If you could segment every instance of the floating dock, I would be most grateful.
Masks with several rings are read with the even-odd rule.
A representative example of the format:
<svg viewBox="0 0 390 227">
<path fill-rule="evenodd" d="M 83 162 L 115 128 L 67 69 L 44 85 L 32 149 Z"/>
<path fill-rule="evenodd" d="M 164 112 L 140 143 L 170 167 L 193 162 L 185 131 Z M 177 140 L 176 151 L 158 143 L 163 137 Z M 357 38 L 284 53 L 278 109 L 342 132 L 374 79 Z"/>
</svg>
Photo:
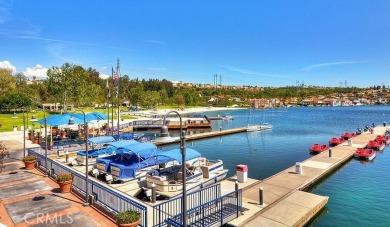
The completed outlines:
<svg viewBox="0 0 390 227">
<path fill-rule="evenodd" d="M 237 133 L 246 132 L 246 127 L 241 127 L 237 128 L 229 129 L 224 130 L 208 132 L 197 134 L 190 135 L 186 135 L 186 139 L 184 140 L 188 141 L 195 140 L 204 139 L 226 135 Z M 172 142 L 154 142 L 155 145 L 160 146 L 168 144 L 171 144 L 180 142 L 180 137 L 174 137 Z"/>
<path fill-rule="evenodd" d="M 323 152 L 308 159 L 300 163 L 302 168 L 301 174 L 297 173 L 297 166 L 293 166 L 278 173 L 264 180 L 243 188 L 243 207 L 245 208 L 240 217 L 228 223 L 233 226 L 303 226 L 321 210 L 328 201 L 328 197 L 315 195 L 314 194 L 302 191 L 316 184 L 322 179 L 336 170 L 341 166 L 352 158 L 357 148 L 362 148 L 366 146 L 369 140 L 374 140 L 377 135 L 385 135 L 387 128 L 379 126 L 375 128 L 373 134 L 366 132 L 353 138 L 350 142 L 345 142 L 332 148 L 331 158 L 328 151 Z M 263 190 L 263 205 L 259 206 L 259 193 L 261 187 Z M 257 213 L 253 213 L 253 209 L 257 209 Z"/>
</svg>

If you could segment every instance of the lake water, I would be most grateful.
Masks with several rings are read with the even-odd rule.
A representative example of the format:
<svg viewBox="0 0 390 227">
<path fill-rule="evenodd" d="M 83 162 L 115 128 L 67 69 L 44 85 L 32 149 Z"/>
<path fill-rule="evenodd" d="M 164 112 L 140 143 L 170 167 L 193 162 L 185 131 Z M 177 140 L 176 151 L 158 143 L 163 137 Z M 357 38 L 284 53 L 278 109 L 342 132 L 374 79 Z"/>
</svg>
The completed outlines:
<svg viewBox="0 0 390 227">
<path fill-rule="evenodd" d="M 259 123 L 264 120 L 273 126 L 273 130 L 247 133 L 241 133 L 195 141 L 187 141 L 186 147 L 195 149 L 210 160 L 223 159 L 225 168 L 229 169 L 228 176 L 234 175 L 236 164 L 247 164 L 249 169 L 248 177 L 258 179 L 264 179 L 310 157 L 309 148 L 314 143 L 327 144 L 331 137 L 339 137 L 346 131 L 355 132 L 359 126 L 362 128 L 373 123 L 380 126 L 385 121 L 390 123 L 390 106 L 364 106 L 360 107 L 302 107 L 282 109 L 252 110 L 232 110 L 228 113 L 234 116 L 234 120 L 226 121 L 213 121 L 213 130 L 247 126 L 248 122 Z M 390 160 L 389 150 L 388 146 L 383 152 L 377 155 L 373 162 L 363 163 L 353 159 L 333 175 L 313 189 L 313 193 L 330 197 L 324 213 L 312 224 L 316 226 L 390 226 L 390 215 L 388 211 L 390 199 Z M 216 116 L 223 112 L 207 112 L 207 116 Z M 180 146 L 176 144 L 162 148 L 166 150 Z"/>
</svg>

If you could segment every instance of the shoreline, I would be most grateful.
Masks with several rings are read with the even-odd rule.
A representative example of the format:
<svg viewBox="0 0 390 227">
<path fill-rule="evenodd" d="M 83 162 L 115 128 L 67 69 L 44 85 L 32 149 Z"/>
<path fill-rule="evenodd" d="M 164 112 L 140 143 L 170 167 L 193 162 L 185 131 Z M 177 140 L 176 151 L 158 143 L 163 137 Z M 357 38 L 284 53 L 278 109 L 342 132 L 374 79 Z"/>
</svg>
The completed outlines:
<svg viewBox="0 0 390 227">
<path fill-rule="evenodd" d="M 222 111 L 233 110 L 246 109 L 248 108 L 238 107 L 193 107 L 191 108 L 185 108 L 184 110 L 176 109 L 170 108 L 172 109 L 162 109 L 154 111 L 155 110 L 145 110 L 141 111 L 125 112 L 128 113 L 129 115 L 142 114 L 165 114 L 169 112 L 170 111 L 176 111 L 180 114 L 185 114 L 203 112 Z"/>
</svg>

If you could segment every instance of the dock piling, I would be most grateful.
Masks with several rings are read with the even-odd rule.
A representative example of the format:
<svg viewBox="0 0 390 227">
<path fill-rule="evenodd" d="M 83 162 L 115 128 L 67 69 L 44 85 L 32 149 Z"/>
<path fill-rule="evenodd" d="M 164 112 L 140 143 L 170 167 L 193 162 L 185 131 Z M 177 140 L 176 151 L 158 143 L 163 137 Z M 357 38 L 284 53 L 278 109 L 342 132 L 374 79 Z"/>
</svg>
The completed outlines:
<svg viewBox="0 0 390 227">
<path fill-rule="evenodd" d="M 155 186 L 156 186 L 154 183 L 150 186 L 152 186 L 152 199 L 151 197 L 152 203 L 156 203 L 156 191 Z"/>
<path fill-rule="evenodd" d="M 259 189 L 259 205 L 262 206 L 263 206 L 263 189 L 261 186 Z"/>
<path fill-rule="evenodd" d="M 296 165 L 296 174 L 298 174 L 302 175 L 303 173 L 302 163 L 301 162 L 297 162 Z"/>
<path fill-rule="evenodd" d="M 352 140 L 352 138 L 349 138 L 348 141 L 348 146 L 352 146 L 353 145 Z"/>
<path fill-rule="evenodd" d="M 332 148 L 329 148 L 329 156 L 331 159 L 332 155 Z"/>
</svg>

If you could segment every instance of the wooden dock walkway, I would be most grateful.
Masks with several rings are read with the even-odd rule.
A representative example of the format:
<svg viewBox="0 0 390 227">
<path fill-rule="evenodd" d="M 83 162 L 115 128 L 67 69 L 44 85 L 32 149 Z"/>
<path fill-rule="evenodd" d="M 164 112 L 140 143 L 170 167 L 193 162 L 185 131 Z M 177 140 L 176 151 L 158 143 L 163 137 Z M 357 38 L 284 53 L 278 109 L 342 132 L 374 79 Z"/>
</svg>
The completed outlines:
<svg viewBox="0 0 390 227">
<path fill-rule="evenodd" d="M 246 127 L 241 127 L 237 128 L 229 129 L 224 130 L 208 132 L 197 134 L 190 135 L 186 135 L 186 139 L 184 140 L 189 141 L 194 140 L 205 139 L 213 137 L 216 137 L 225 135 L 237 133 L 246 132 Z M 173 137 L 174 141 L 170 142 L 154 142 L 155 145 L 160 146 L 168 144 L 171 144 L 180 142 L 180 137 Z"/>
<path fill-rule="evenodd" d="M 243 207 L 248 209 L 244 210 L 240 217 L 228 223 L 233 226 L 303 226 L 327 203 L 328 197 L 315 195 L 311 193 L 300 191 L 304 190 L 317 183 L 323 178 L 334 171 L 352 158 L 357 148 L 366 146 L 369 140 L 373 140 L 378 135 L 384 135 L 387 129 L 386 127 L 379 126 L 374 129 L 374 134 L 366 132 L 353 138 L 351 146 L 347 142 L 332 148 L 332 157 L 329 157 L 329 152 L 324 152 L 301 162 L 303 173 L 298 175 L 295 170 L 297 166 L 293 166 L 278 173 L 264 180 L 243 188 Z M 264 197 L 264 201 L 263 206 L 259 206 L 259 189 L 263 187 Z M 251 206 L 258 212 L 249 211 Z"/>
</svg>

